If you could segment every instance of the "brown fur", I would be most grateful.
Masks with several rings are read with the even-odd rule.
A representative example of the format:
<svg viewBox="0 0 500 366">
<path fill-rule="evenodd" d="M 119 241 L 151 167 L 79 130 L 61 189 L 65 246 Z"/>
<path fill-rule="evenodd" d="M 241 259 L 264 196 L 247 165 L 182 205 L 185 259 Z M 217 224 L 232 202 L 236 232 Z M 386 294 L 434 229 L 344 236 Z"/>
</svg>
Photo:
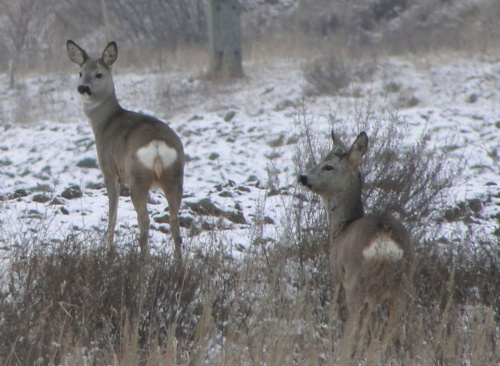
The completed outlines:
<svg viewBox="0 0 500 366">
<path fill-rule="evenodd" d="M 374 325 L 369 320 L 383 302 L 388 299 L 390 316 L 384 333 L 386 338 L 392 334 L 409 298 L 409 288 L 413 259 L 413 248 L 409 233 L 400 221 L 385 213 L 365 216 L 361 198 L 362 181 L 359 169 L 360 162 L 367 149 L 368 139 L 366 133 L 361 133 L 348 150 L 331 133 L 334 144 L 331 152 L 317 165 L 306 174 L 299 177 L 299 182 L 313 192 L 321 196 L 328 215 L 330 239 L 330 263 L 335 283 L 340 283 L 344 291 L 348 314 L 347 332 L 351 332 L 347 338 L 353 344 L 359 343 L 358 334 Z M 363 254 L 364 250 L 370 247 L 377 238 L 390 238 L 393 245 L 402 250 L 402 256 L 391 256 L 376 252 L 367 259 Z M 342 359 L 343 365 L 349 359 L 350 352 L 346 351 Z"/>
<path fill-rule="evenodd" d="M 147 209 L 147 202 L 150 188 L 158 186 L 163 190 L 169 204 L 171 232 L 174 240 L 177 258 L 181 259 L 181 241 L 178 214 L 182 198 L 185 156 L 182 143 L 176 133 L 163 122 L 153 117 L 129 111 L 121 107 L 117 100 L 111 73 L 112 66 L 118 55 L 116 43 L 112 42 L 104 49 L 101 58 L 92 58 L 73 41 L 67 41 L 68 55 L 73 62 L 80 66 L 80 76 L 78 91 L 83 97 L 84 111 L 94 132 L 98 157 L 108 194 L 109 201 L 108 246 L 112 249 L 117 213 L 120 183 L 124 183 L 130 188 L 132 201 L 136 211 L 140 230 L 139 243 L 143 251 L 147 252 L 150 219 Z M 166 145 L 176 151 L 176 160 L 169 166 L 163 167 L 159 158 L 155 160 L 152 168 L 146 167 L 138 158 L 137 151 L 155 141 L 165 141 Z"/>
</svg>

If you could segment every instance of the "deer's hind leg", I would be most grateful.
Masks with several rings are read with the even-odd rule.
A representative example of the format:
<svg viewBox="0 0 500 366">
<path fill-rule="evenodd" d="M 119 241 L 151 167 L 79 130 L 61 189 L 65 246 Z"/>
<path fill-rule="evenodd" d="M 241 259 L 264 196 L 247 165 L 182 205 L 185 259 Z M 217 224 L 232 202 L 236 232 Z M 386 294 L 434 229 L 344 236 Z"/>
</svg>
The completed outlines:
<svg viewBox="0 0 500 366">
<path fill-rule="evenodd" d="M 149 213 L 147 209 L 147 203 L 149 195 L 149 190 L 153 181 L 153 179 L 150 172 L 145 171 L 144 174 L 139 173 L 134 176 L 130 184 L 131 199 L 137 214 L 137 218 L 140 231 L 139 236 L 139 244 L 142 252 L 147 253 L 148 249 L 149 230 L 150 220 Z"/>
<path fill-rule="evenodd" d="M 182 181 L 180 184 L 175 182 L 174 180 L 167 181 L 162 182 L 162 188 L 165 194 L 166 198 L 168 202 L 170 215 L 170 224 L 171 234 L 174 241 L 175 247 L 175 255 L 177 260 L 182 261 L 182 240 L 180 232 L 179 221 L 178 215 L 182 199 Z"/>
</svg>

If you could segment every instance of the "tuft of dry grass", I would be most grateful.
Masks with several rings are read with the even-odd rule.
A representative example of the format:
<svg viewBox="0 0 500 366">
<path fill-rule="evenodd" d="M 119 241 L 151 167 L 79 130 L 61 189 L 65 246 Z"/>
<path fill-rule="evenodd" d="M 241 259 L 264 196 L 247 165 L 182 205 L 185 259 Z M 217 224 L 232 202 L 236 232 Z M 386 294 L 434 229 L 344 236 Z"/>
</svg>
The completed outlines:
<svg viewBox="0 0 500 366">
<path fill-rule="evenodd" d="M 169 257 L 154 256 L 145 267 L 133 249 L 109 259 L 104 252 L 85 248 L 90 243 L 74 239 L 57 245 L 50 250 L 14 257 L 1 298 L 0 353 L 4 365 L 29 364 L 162 365 L 305 364 L 324 365 L 337 363 L 345 350 L 355 350 L 348 361 L 352 364 L 457 364 L 464 362 L 472 364 L 493 365 L 499 361 L 498 299 L 493 296 L 482 298 L 466 292 L 465 284 L 477 279 L 477 273 L 463 270 L 463 260 L 458 258 L 449 266 L 448 258 L 422 251 L 417 252 L 417 269 L 414 279 L 416 295 L 401 321 L 404 332 L 400 342 L 390 346 L 382 353 L 383 346 L 374 333 L 354 344 L 343 325 L 341 304 L 338 300 L 342 295 L 331 282 L 327 260 L 322 250 L 300 256 L 300 242 L 268 244 L 253 248 L 237 260 L 228 256 L 223 246 L 230 244 L 219 236 L 211 251 L 190 254 L 187 258 L 186 276 L 181 287 Z"/>
</svg>

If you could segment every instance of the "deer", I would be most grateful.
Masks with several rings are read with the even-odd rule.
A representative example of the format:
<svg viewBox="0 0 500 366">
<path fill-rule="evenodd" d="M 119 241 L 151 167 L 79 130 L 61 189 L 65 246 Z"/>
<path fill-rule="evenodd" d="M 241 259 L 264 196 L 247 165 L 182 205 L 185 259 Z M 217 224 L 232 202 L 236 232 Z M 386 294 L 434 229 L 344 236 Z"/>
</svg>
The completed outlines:
<svg viewBox="0 0 500 366">
<path fill-rule="evenodd" d="M 181 259 L 181 238 L 178 215 L 182 199 L 185 157 L 183 145 L 178 135 L 165 123 L 156 118 L 122 108 L 117 99 L 112 74 L 112 66 L 118 58 L 118 50 L 116 42 L 110 42 L 104 49 L 100 58 L 93 58 L 72 40 L 67 40 L 67 52 L 70 60 L 80 67 L 77 91 L 82 101 L 84 113 L 88 119 L 94 135 L 99 165 L 102 172 L 109 202 L 109 214 L 107 230 L 107 242 L 109 250 L 113 251 L 114 231 L 116 225 L 120 188 L 120 184 L 125 184 L 129 188 L 133 205 L 136 212 L 139 229 L 139 243 L 141 251 L 147 253 L 150 221 L 147 205 L 150 189 L 158 188 L 163 191 L 167 200 L 170 217 L 170 231 L 174 241 L 176 258 Z"/>
<path fill-rule="evenodd" d="M 379 305 L 389 303 L 389 317 L 386 328 L 391 332 L 396 326 L 409 298 L 409 284 L 413 263 L 413 247 L 409 233 L 402 223 L 387 212 L 365 215 L 362 199 L 362 176 L 360 172 L 360 165 L 368 147 L 368 135 L 362 131 L 348 149 L 332 131 L 331 135 L 333 146 L 330 152 L 316 165 L 305 174 L 299 175 L 298 180 L 300 185 L 321 197 L 328 218 L 330 247 L 329 251 L 330 267 L 335 283 L 339 283 L 345 295 L 345 304 L 347 308 L 347 329 L 353 332 L 359 329 L 363 317 L 370 318 Z"/>
</svg>

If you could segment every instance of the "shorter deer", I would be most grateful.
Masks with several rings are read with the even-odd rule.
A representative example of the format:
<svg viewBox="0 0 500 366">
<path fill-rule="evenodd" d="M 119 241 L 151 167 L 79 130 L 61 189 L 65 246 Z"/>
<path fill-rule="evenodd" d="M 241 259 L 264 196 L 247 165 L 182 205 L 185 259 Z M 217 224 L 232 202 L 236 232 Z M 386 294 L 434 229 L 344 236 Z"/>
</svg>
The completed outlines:
<svg viewBox="0 0 500 366">
<path fill-rule="evenodd" d="M 366 133 L 362 131 L 348 150 L 335 136 L 332 130 L 333 148 L 322 160 L 307 173 L 299 176 L 299 183 L 321 197 L 328 216 L 330 243 L 330 263 L 332 272 L 344 289 L 349 319 L 363 316 L 370 313 L 387 298 L 390 302 L 390 315 L 388 326 L 395 326 L 408 298 L 409 279 L 412 269 L 413 253 L 412 244 L 408 232 L 400 221 L 387 214 L 377 214 L 365 215 L 361 196 L 362 188 L 362 180 L 359 168 L 361 159 L 367 150 L 368 138 Z M 363 313 L 367 305 L 368 313 Z"/>
<path fill-rule="evenodd" d="M 181 239 L 178 218 L 178 213 L 182 199 L 185 156 L 182 143 L 176 133 L 163 122 L 155 118 L 123 109 L 118 102 L 111 73 L 112 66 L 118 57 L 117 43 L 111 42 L 106 46 L 100 58 L 91 58 L 84 49 L 80 48 L 75 42 L 67 40 L 67 50 L 70 60 L 80 67 L 79 80 L 77 90 L 83 103 L 83 109 L 94 132 L 98 158 L 108 193 L 109 205 L 109 215 L 107 235 L 109 249 L 112 250 L 121 182 L 129 187 L 133 204 L 136 211 L 140 230 L 139 243 L 142 251 L 147 252 L 150 219 L 147 209 L 147 203 L 150 189 L 156 187 L 161 188 L 165 194 L 169 207 L 171 233 L 174 239 L 176 256 L 181 259 Z"/>
</svg>

